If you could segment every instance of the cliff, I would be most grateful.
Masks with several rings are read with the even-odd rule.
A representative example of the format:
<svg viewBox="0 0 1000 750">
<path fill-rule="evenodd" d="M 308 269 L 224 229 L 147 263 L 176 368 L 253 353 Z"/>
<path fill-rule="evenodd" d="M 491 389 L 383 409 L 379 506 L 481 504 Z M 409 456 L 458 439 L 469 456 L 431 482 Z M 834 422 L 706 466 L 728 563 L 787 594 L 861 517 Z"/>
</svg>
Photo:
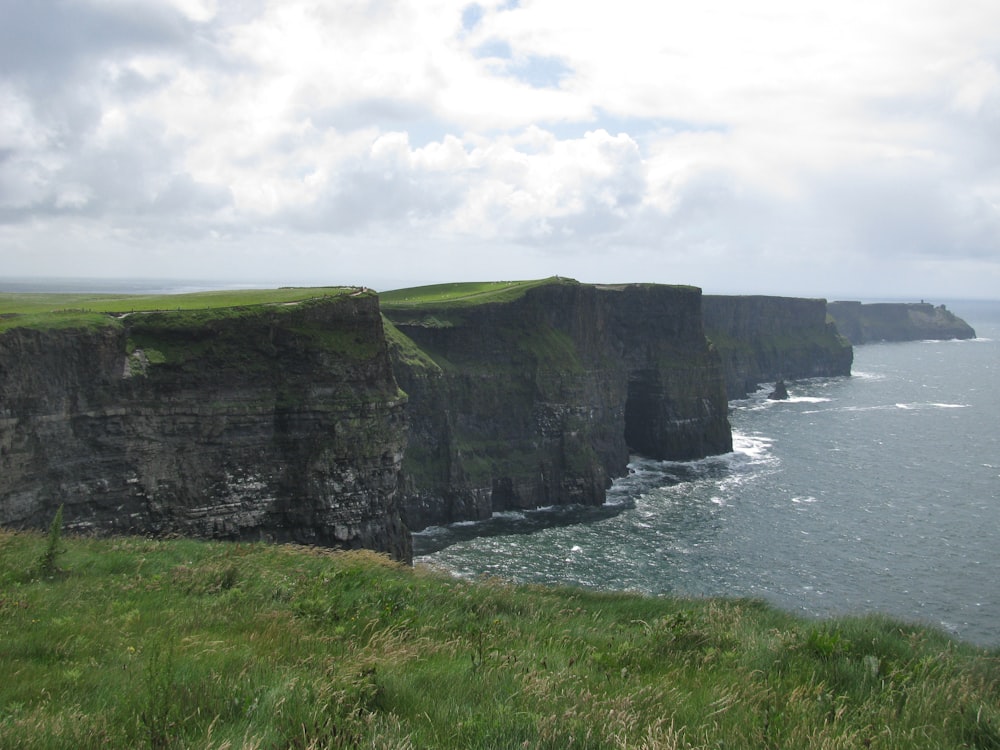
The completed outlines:
<svg viewBox="0 0 1000 750">
<path fill-rule="evenodd" d="M 964 339 L 975 338 L 976 334 L 972 327 L 941 305 L 935 307 L 928 303 L 881 303 L 865 304 L 855 301 L 837 301 L 829 304 L 828 309 L 838 328 L 854 345 L 875 341 L 898 341 Z"/>
<path fill-rule="evenodd" d="M 612 478 L 624 474 L 631 451 L 659 459 L 686 460 L 732 450 L 726 403 L 767 380 L 849 374 L 853 352 L 828 320 L 824 301 L 766 297 L 703 297 L 696 288 L 655 285 L 587 285 L 559 278 L 530 282 L 450 285 L 387 293 L 380 300 L 371 292 L 353 289 L 311 298 L 296 290 L 269 291 L 271 304 L 217 305 L 208 309 L 93 314 L 81 311 L 0 319 L 0 525 L 44 527 L 61 503 L 70 529 L 303 542 L 340 547 L 368 547 L 409 559 L 409 532 L 433 524 L 484 518 L 497 511 L 567 504 L 601 505 Z"/>
<path fill-rule="evenodd" d="M 726 399 L 717 355 L 708 347 L 702 325 L 699 289 L 650 285 L 592 286 L 558 278 L 540 282 L 504 285 L 458 285 L 382 294 L 383 313 L 394 324 L 392 354 L 397 380 L 409 396 L 410 443 L 404 462 L 406 521 L 413 531 L 432 524 L 484 518 L 497 511 L 573 503 L 594 505 L 603 503 L 611 478 L 625 474 L 630 450 L 660 459 L 689 459 L 732 450 Z"/>
<path fill-rule="evenodd" d="M 850 375 L 853 351 L 850 344 L 827 317 L 827 305 L 824 300 L 765 296 L 727 296 L 705 295 L 702 300 L 706 334 L 719 352 L 724 372 L 727 392 L 730 399 L 744 398 L 763 382 L 825 376 Z"/>
<path fill-rule="evenodd" d="M 80 531 L 170 534 L 236 539 L 264 539 L 381 550 L 403 560 L 411 557 L 409 535 L 401 521 L 397 485 L 405 445 L 404 396 L 393 377 L 375 294 L 350 289 L 337 296 L 274 305 L 103 316 L 103 322 L 78 327 L 19 325 L 8 320 L 0 334 L 0 524 L 16 527 L 45 527 L 61 503 L 68 528 Z"/>
</svg>

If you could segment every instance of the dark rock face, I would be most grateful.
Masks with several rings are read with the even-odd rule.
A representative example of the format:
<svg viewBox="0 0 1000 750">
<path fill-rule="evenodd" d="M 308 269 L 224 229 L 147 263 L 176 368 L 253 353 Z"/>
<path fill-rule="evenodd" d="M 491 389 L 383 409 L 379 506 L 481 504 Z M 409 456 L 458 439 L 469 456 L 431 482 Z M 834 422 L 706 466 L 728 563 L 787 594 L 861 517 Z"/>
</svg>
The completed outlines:
<svg viewBox="0 0 1000 750">
<path fill-rule="evenodd" d="M 928 303 L 882 303 L 864 304 L 854 301 L 839 301 L 829 303 L 828 309 L 840 332 L 854 344 L 862 344 L 874 341 L 899 341 L 965 339 L 975 338 L 975 331 L 963 320 L 946 309 L 944 305 L 934 306 Z"/>
<path fill-rule="evenodd" d="M 744 398 L 762 383 L 785 379 L 850 375 L 853 358 L 853 348 L 827 317 L 827 306 L 825 300 L 762 296 L 727 296 L 705 295 L 703 301 L 706 334 L 720 353 L 729 399 Z"/>
<path fill-rule="evenodd" d="M 496 511 L 561 504 L 602 504 L 611 478 L 625 473 L 630 450 L 661 459 L 688 459 L 732 450 L 726 399 L 717 355 L 708 348 L 701 322 L 699 289 L 645 285 L 602 287 L 564 281 L 537 287 L 514 301 L 465 307 L 449 306 L 384 309 L 386 315 L 403 335 L 392 349 L 397 380 L 409 396 L 410 441 L 403 468 L 406 483 L 405 518 L 413 531 L 434 524 L 484 518 Z"/>
<path fill-rule="evenodd" d="M 788 400 L 790 396 L 789 395 L 786 384 L 783 380 L 776 381 L 776 383 L 772 391 L 768 396 L 768 400 Z"/>
<path fill-rule="evenodd" d="M 121 533 L 169 533 L 231 539 L 258 539 L 377 549 L 403 560 L 411 559 L 410 537 L 402 522 L 397 484 L 405 446 L 404 397 L 393 378 L 376 297 L 368 292 L 294 305 L 188 313 L 134 314 L 100 330 L 36 330 L 16 327 L 0 335 L 0 523 L 16 527 L 46 527 L 60 503 L 69 529 Z"/>
</svg>

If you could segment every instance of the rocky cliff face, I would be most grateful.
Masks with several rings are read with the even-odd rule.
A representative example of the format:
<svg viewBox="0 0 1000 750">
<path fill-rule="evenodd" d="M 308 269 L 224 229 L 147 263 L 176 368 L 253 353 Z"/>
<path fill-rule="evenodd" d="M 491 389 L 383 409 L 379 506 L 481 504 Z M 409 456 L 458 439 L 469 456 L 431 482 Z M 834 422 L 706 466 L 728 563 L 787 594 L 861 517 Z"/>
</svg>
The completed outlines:
<svg viewBox="0 0 1000 750">
<path fill-rule="evenodd" d="M 483 518 L 496 511 L 562 504 L 602 504 L 611 478 L 625 473 L 630 450 L 661 459 L 687 459 L 732 450 L 726 400 L 717 356 L 707 345 L 702 327 L 699 289 L 661 286 L 591 286 L 563 280 L 534 288 L 513 301 L 466 306 L 447 305 L 382 308 L 398 330 L 392 350 L 397 379 L 409 396 L 410 441 L 404 464 L 407 522 L 414 531 L 431 524 Z"/>
<path fill-rule="evenodd" d="M 838 301 L 829 304 L 828 309 L 841 333 L 855 345 L 875 341 L 897 341 L 963 339 L 975 338 L 975 331 L 963 320 L 947 310 L 944 305 L 934 306 L 928 303 L 884 303 L 864 304 L 854 301 Z"/>
<path fill-rule="evenodd" d="M 824 300 L 763 296 L 725 296 L 707 295 L 702 298 L 706 333 L 720 353 L 729 399 L 743 398 L 764 382 L 823 376 L 849 375 L 853 359 L 853 351 L 850 344 L 827 319 L 827 305 Z"/>
<path fill-rule="evenodd" d="M 263 539 L 378 549 L 404 560 L 411 557 L 409 536 L 401 520 L 397 483 L 405 445 L 404 396 L 393 377 L 375 295 L 360 293 L 295 304 L 199 312 L 131 314 L 102 328 L 81 330 L 12 328 L 0 335 L 0 523 L 18 527 L 46 527 L 60 503 L 69 529 L 127 533 L 169 533 L 235 539 Z"/>
</svg>

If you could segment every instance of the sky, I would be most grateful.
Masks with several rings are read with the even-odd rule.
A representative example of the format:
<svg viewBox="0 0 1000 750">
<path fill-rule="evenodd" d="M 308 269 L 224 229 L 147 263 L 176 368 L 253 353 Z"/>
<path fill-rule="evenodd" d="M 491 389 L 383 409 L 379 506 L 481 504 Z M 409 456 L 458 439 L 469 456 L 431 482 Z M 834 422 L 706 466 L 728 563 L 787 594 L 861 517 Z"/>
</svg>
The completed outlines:
<svg viewBox="0 0 1000 750">
<path fill-rule="evenodd" d="M 533 0 L 0 0 L 0 281 L 24 277 L 206 279 L 237 285 L 363 285 L 380 290 L 451 281 L 527 279 L 561 275 L 587 282 L 691 283 L 710 293 L 865 298 L 1000 298 L 1000 4 L 994 0 L 700 0 L 696 2 Z"/>
</svg>

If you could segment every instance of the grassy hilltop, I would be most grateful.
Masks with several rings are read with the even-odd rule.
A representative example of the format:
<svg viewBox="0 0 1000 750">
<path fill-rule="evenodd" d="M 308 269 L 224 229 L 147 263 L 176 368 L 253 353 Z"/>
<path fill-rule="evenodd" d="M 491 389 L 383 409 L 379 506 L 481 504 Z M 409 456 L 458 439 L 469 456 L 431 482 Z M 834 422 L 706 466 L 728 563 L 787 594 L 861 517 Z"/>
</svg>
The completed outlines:
<svg viewBox="0 0 1000 750">
<path fill-rule="evenodd" d="M 132 538 L 52 540 L 40 534 L 0 532 L 0 710 L 0 747 L 37 748 L 535 748 L 1000 748 L 1000 652 L 978 650 L 930 630 L 875 617 L 818 621 L 798 619 L 757 602 L 658 598 L 558 588 L 515 587 L 489 581 L 467 582 L 390 563 L 371 553 L 335 553 L 308 548 Z"/>
<path fill-rule="evenodd" d="M 391 310 L 425 306 L 454 307 L 463 307 L 489 303 L 499 303 L 508 302 L 521 298 L 531 289 L 547 286 L 558 285 L 580 286 L 580 282 L 566 277 L 556 276 L 533 280 L 481 282 L 459 282 L 399 289 L 379 293 L 381 307 Z M 605 288 L 623 288 L 627 286 L 671 286 L 675 288 L 694 289 L 685 285 L 641 284 L 603 284 L 598 286 Z"/>
<path fill-rule="evenodd" d="M 151 295 L 79 293 L 0 293 L 0 331 L 14 327 L 48 328 L 97 327 L 113 324 L 117 316 L 135 312 L 173 311 L 216 311 L 229 308 L 292 304 L 322 297 L 335 297 L 358 292 L 355 287 L 288 287 L 278 289 L 209 291 L 183 294 Z"/>
<path fill-rule="evenodd" d="M 529 289 L 559 283 L 578 283 L 572 280 L 551 277 L 546 279 L 523 281 L 467 282 L 448 283 L 387 291 L 379 294 L 381 306 L 385 308 L 404 308 L 425 305 L 442 305 L 465 306 L 494 302 L 505 302 L 521 298 Z"/>
</svg>

